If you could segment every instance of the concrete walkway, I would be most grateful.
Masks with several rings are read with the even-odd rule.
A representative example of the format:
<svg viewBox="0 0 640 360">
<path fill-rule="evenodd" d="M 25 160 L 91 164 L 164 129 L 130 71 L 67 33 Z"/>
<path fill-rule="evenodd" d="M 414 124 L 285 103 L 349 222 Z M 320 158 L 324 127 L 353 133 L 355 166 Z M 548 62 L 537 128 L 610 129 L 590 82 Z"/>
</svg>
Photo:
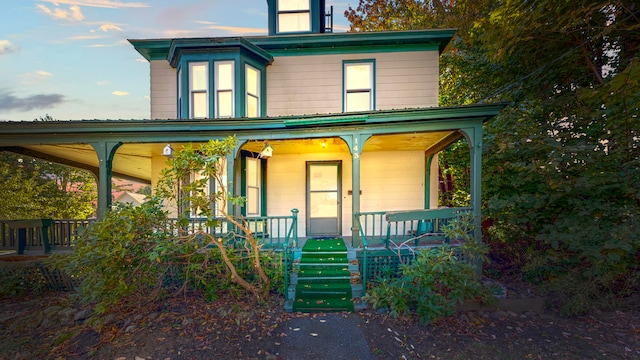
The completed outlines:
<svg viewBox="0 0 640 360">
<path fill-rule="evenodd" d="M 359 314 L 349 313 L 327 313 L 308 317 L 291 319 L 284 324 L 285 336 L 280 347 L 282 351 L 277 355 L 284 360 L 330 359 L 359 360 L 366 360 L 371 359 L 369 347 L 361 328 L 363 322 Z"/>
</svg>

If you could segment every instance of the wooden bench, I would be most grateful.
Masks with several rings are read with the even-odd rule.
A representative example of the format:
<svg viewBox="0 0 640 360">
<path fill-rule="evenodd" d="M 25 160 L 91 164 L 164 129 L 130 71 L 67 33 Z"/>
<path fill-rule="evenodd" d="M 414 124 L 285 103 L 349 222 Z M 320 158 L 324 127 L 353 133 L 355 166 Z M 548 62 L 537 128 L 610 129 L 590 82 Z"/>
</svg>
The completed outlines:
<svg viewBox="0 0 640 360">
<path fill-rule="evenodd" d="M 416 248 L 422 240 L 425 244 L 435 244 L 448 243 L 449 239 L 447 239 L 442 229 L 450 219 L 454 218 L 462 211 L 470 211 L 470 208 L 438 208 L 436 209 L 424 209 L 386 212 L 385 217 L 387 224 L 387 231 L 385 241 L 385 246 L 389 249 L 390 243 L 401 246 L 411 241 Z"/>
</svg>

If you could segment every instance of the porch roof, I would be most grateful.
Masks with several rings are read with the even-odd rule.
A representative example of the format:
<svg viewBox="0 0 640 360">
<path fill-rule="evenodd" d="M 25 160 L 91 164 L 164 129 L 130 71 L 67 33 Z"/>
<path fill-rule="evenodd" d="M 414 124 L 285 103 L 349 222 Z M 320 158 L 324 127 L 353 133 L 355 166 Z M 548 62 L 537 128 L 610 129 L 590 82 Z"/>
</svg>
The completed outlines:
<svg viewBox="0 0 640 360">
<path fill-rule="evenodd" d="M 365 145 L 362 151 L 391 150 L 395 149 L 410 150 L 421 149 L 428 153 L 435 153 L 461 137 L 459 130 L 474 128 L 498 114 L 505 105 L 501 103 L 466 106 L 423 108 L 312 115 L 252 118 L 218 119 L 110 120 L 77 120 L 0 122 L 0 150 L 10 151 L 96 172 L 98 161 L 91 143 L 112 142 L 122 143 L 113 166 L 113 176 L 149 182 L 152 154 L 162 154 L 162 147 L 167 143 L 203 142 L 213 139 L 234 135 L 247 145 L 247 150 L 260 146 L 264 140 L 274 141 L 330 138 L 355 134 L 368 134 L 376 136 L 378 140 Z"/>
</svg>

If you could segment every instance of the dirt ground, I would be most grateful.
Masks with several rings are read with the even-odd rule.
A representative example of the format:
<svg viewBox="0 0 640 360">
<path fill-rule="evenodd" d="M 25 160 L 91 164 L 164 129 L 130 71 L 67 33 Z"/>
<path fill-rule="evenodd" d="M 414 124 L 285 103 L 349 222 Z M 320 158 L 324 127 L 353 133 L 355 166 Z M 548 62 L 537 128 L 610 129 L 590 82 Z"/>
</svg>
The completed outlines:
<svg viewBox="0 0 640 360">
<path fill-rule="evenodd" d="M 231 298 L 209 303 L 195 295 L 146 304 L 133 311 L 96 316 L 89 308 L 79 306 L 66 293 L 50 293 L 42 295 L 0 300 L 0 359 L 137 359 L 263 359 L 328 358 L 322 355 L 293 355 L 285 348 L 299 327 L 291 326 L 314 320 L 325 322 L 324 314 L 288 313 L 284 311 L 281 297 L 275 297 L 266 305 L 239 304 Z M 454 316 L 426 326 L 420 325 L 415 318 L 391 319 L 385 314 L 367 310 L 354 314 L 332 314 L 351 318 L 360 331 L 352 333 L 355 338 L 340 344 L 313 333 L 296 335 L 313 337 L 317 347 L 334 350 L 338 346 L 349 346 L 350 341 L 363 336 L 366 344 L 362 353 L 348 358 L 368 359 L 640 359 L 640 311 L 628 312 L 597 313 L 577 318 L 564 318 L 548 309 L 537 311 L 522 309 L 516 310 L 474 309 L 459 312 Z"/>
</svg>

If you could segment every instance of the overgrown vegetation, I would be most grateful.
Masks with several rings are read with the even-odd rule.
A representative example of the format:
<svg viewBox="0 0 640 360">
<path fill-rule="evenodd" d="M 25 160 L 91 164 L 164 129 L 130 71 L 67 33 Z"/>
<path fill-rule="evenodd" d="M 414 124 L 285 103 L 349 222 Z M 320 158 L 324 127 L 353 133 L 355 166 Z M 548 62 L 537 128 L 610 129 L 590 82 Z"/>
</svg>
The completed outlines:
<svg viewBox="0 0 640 360">
<path fill-rule="evenodd" d="M 282 286 L 282 262 L 279 254 L 262 251 L 242 217 L 234 217 L 227 213 L 227 202 L 238 205 L 244 198 L 227 194 L 224 174 L 226 156 L 234 149 L 237 139 L 230 137 L 222 140 L 213 140 L 198 147 L 188 146 L 174 154 L 174 158 L 168 160 L 169 167 L 164 170 L 153 198 L 138 207 L 123 205 L 113 210 L 90 227 L 74 244 L 74 253 L 66 256 L 51 256 L 51 263 L 82 279 L 81 294 L 83 302 L 96 303 L 97 312 L 104 312 L 114 305 L 139 304 L 162 297 L 179 295 L 194 290 L 211 300 L 223 293 L 231 293 L 239 297 L 249 296 L 254 302 L 264 299 L 268 292 Z M 187 231 L 192 214 L 197 214 L 203 225 L 195 231 Z M 163 205 L 174 204 L 179 209 L 177 221 L 172 221 Z M 210 178 L 215 184 L 216 191 L 207 191 Z M 232 232 L 232 228 L 240 229 L 242 233 Z M 212 232 L 227 230 L 221 233 Z"/>
<path fill-rule="evenodd" d="M 558 300 L 554 305 L 568 314 L 579 314 L 595 309 L 621 305 L 639 290 L 640 260 L 640 130 L 638 123 L 640 84 L 640 23 L 637 3 L 629 0 L 502 2 L 491 0 L 431 1 L 409 0 L 360 0 L 357 7 L 345 12 L 355 31 L 371 31 L 439 28 L 458 28 L 456 34 L 441 56 L 440 77 L 440 104 L 448 106 L 488 102 L 505 102 L 509 104 L 500 115 L 486 124 L 483 142 L 483 194 L 485 234 L 497 258 L 508 263 L 525 278 L 537 282 Z M 443 205 L 464 203 L 466 188 L 465 171 L 467 164 L 454 162 L 449 154 L 458 154 L 462 147 L 445 150 Z"/>
<path fill-rule="evenodd" d="M 473 217 L 469 214 L 462 214 L 450 222 L 446 227 L 445 233 L 448 238 L 462 241 L 462 245 L 454 247 L 448 245 L 418 250 L 415 259 L 408 264 L 400 265 L 401 277 L 386 277 L 378 281 L 373 288 L 369 290 L 363 298 L 375 309 L 386 309 L 392 317 L 415 313 L 419 318 L 421 323 L 429 323 L 439 318 L 453 315 L 457 305 L 462 303 L 466 299 L 480 299 L 486 302 L 491 301 L 491 294 L 489 289 L 484 288 L 479 276 L 478 265 L 482 260 L 486 261 L 487 246 L 471 237 L 473 229 Z"/>
</svg>

